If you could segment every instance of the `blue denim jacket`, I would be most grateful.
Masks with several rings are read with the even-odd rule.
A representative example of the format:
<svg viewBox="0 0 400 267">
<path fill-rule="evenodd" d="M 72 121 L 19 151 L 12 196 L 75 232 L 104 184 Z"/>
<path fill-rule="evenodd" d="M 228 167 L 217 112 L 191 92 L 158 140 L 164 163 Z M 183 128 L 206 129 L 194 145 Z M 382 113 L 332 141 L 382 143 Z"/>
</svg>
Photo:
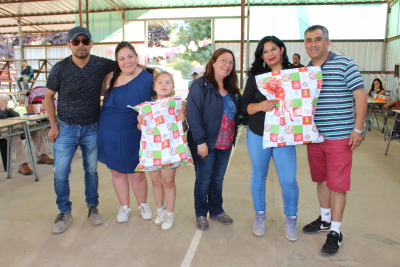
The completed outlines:
<svg viewBox="0 0 400 267">
<path fill-rule="evenodd" d="M 187 118 L 189 126 L 188 137 L 188 142 L 193 142 L 198 145 L 206 143 L 209 148 L 214 148 L 217 140 L 222 122 L 224 105 L 223 98 L 216 88 L 206 78 L 202 77 L 195 80 L 191 86 L 187 99 L 187 107 L 188 113 Z M 236 139 L 240 111 L 240 106 L 241 94 L 229 93 L 236 107 L 235 124 L 235 135 L 234 140 Z"/>
</svg>

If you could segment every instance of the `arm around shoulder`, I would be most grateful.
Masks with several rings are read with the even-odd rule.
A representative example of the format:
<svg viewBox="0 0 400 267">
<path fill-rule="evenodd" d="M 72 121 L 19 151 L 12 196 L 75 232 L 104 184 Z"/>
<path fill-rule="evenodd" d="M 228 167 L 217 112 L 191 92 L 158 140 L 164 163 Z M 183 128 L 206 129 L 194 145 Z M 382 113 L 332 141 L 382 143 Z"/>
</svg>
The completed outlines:
<svg viewBox="0 0 400 267">
<path fill-rule="evenodd" d="M 101 95 L 104 95 L 106 90 L 109 88 L 110 84 L 110 82 L 113 76 L 113 72 L 109 72 L 111 73 L 107 74 L 103 80 L 102 86 Z"/>
</svg>

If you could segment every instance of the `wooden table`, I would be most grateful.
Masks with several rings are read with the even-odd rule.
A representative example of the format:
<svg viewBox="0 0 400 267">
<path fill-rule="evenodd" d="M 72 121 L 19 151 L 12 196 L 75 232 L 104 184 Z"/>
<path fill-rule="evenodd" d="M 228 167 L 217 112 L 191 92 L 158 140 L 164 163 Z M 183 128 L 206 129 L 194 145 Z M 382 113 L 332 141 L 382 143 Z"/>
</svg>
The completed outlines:
<svg viewBox="0 0 400 267">
<path fill-rule="evenodd" d="M 367 111 L 367 115 L 368 121 L 367 119 L 366 125 L 364 139 L 365 139 L 368 129 L 370 129 L 371 125 L 371 116 L 372 110 L 375 105 L 381 110 L 383 118 L 385 117 L 385 109 L 383 106 L 389 102 L 382 102 L 374 101 L 372 98 L 368 97 L 367 98 L 367 104 L 370 105 L 369 111 Z M 383 131 L 384 135 L 384 139 L 386 142 L 386 120 L 384 119 Z"/>
<path fill-rule="evenodd" d="M 18 117 L 14 117 L 11 119 L 16 120 L 22 120 L 35 121 L 39 121 L 48 119 L 48 115 L 42 113 L 40 114 L 34 115 L 30 115 Z"/>
<path fill-rule="evenodd" d="M 29 128 L 27 123 L 29 120 L 19 118 L 15 119 L 9 118 L 11 119 L 6 119 L 0 120 L 0 128 L 7 128 L 7 132 L 3 133 L 0 137 L 1 140 L 7 138 L 7 179 L 12 178 L 12 168 L 11 164 L 12 160 L 12 138 L 23 133 L 25 134 L 27 142 L 28 150 L 30 157 L 35 178 L 35 181 L 39 181 L 36 165 L 36 158 L 33 153 L 32 142 L 30 133 Z M 13 127 L 18 125 L 22 125 L 22 129 L 13 129 Z"/>
<path fill-rule="evenodd" d="M 389 147 L 391 140 L 391 136 L 392 138 L 393 131 L 396 121 L 400 122 L 400 110 L 393 110 L 391 111 L 395 112 L 395 116 L 393 124 L 391 133 L 389 138 L 388 143 L 386 150 L 385 155 L 387 155 Z"/>
</svg>

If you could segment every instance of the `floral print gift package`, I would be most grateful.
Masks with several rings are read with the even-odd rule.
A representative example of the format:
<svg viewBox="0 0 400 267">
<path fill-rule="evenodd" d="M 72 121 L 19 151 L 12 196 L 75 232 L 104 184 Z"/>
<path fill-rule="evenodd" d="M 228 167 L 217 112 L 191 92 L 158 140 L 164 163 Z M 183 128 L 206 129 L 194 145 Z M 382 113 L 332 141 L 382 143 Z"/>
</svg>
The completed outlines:
<svg viewBox="0 0 400 267">
<path fill-rule="evenodd" d="M 310 143 L 319 143 L 324 141 L 322 135 L 320 135 L 314 122 L 315 109 L 322 84 L 322 73 L 320 67 L 306 67 L 294 69 L 289 69 L 262 74 L 255 77 L 258 89 L 269 100 L 277 99 L 278 101 L 273 111 L 266 112 L 264 125 L 263 142 L 263 148 L 294 145 Z"/>
<path fill-rule="evenodd" d="M 142 132 L 139 154 L 139 164 L 134 171 L 156 171 L 166 169 L 177 168 L 183 164 L 193 166 L 192 160 L 188 152 L 181 120 L 180 121 L 178 110 L 182 108 L 182 97 L 166 97 L 153 102 L 145 102 L 133 107 L 143 118 L 141 126 Z"/>
</svg>

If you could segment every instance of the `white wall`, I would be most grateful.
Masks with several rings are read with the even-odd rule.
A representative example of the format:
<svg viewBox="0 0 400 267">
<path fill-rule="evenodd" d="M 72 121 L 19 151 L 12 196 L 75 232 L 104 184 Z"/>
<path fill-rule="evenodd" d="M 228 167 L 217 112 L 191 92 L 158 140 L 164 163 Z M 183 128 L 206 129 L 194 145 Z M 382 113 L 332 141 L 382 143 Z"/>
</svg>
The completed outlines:
<svg viewBox="0 0 400 267">
<path fill-rule="evenodd" d="M 24 56 L 30 66 L 34 69 L 39 69 L 39 63 L 37 59 L 46 59 L 45 47 L 24 47 Z M 51 60 L 51 58 L 63 58 L 67 57 L 71 55 L 71 50 L 66 46 L 47 46 L 47 57 L 52 65 L 56 64 L 60 60 Z M 115 60 L 114 53 L 108 55 L 107 51 L 111 48 L 114 48 L 118 45 L 114 44 L 95 44 L 91 50 L 91 54 Z M 46 80 L 45 74 L 41 73 L 37 79 L 38 80 Z M 37 82 L 34 86 L 45 86 L 45 82 Z M 138 49 L 140 47 L 144 47 L 144 44 L 134 44 L 135 49 Z M 144 59 L 139 56 L 139 63 L 144 65 Z M 16 77 L 20 77 L 20 73 L 18 70 Z M 21 68 L 18 63 L 16 67 L 17 69 Z"/>
</svg>

